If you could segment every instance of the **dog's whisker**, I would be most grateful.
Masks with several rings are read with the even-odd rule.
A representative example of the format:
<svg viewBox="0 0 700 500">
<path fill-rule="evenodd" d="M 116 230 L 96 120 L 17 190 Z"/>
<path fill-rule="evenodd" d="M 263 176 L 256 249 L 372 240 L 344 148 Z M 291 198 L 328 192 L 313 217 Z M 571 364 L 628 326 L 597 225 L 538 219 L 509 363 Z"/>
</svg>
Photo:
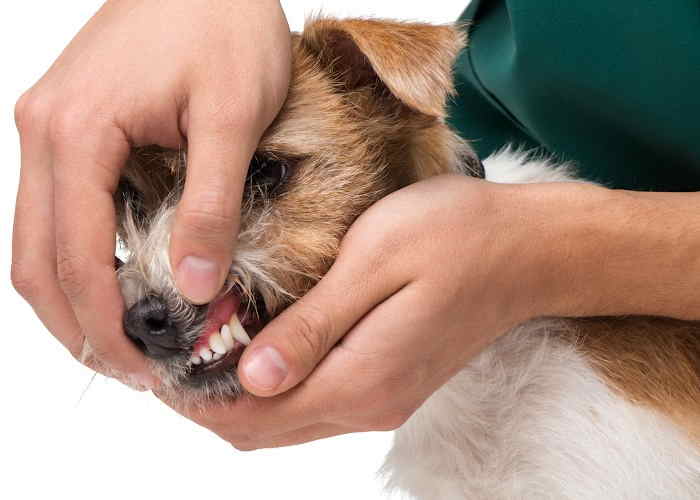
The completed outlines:
<svg viewBox="0 0 700 500">
<path fill-rule="evenodd" d="M 80 396 L 76 402 L 75 407 L 76 409 L 81 404 L 86 394 L 92 385 L 98 374 L 99 373 L 95 372 L 91 375 L 90 379 L 85 387 L 81 392 Z"/>
</svg>

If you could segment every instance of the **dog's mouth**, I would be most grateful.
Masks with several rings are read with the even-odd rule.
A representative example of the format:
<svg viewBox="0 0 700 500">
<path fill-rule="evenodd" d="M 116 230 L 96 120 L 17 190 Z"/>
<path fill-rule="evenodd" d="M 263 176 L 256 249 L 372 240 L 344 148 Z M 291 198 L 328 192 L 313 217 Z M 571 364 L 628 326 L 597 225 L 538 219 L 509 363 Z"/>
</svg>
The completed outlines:
<svg viewBox="0 0 700 500">
<path fill-rule="evenodd" d="M 243 303 L 239 294 L 234 290 L 212 302 L 208 308 L 203 331 L 192 345 L 188 366 L 190 370 L 190 378 L 207 378 L 221 372 L 235 369 L 245 349 L 265 324 L 265 318 L 260 317 L 250 303 Z"/>
</svg>

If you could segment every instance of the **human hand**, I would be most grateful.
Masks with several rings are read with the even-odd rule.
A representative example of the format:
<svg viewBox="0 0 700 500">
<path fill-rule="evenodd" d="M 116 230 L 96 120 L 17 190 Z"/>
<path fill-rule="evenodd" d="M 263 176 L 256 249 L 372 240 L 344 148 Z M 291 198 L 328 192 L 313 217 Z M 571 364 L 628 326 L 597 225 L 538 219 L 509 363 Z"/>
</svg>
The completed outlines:
<svg viewBox="0 0 700 500">
<path fill-rule="evenodd" d="M 156 384 L 143 357 L 122 332 L 123 304 L 114 271 L 115 217 L 112 195 L 132 145 L 156 144 L 174 149 L 188 143 L 188 176 L 172 232 L 170 257 L 179 288 L 194 303 L 208 302 L 220 289 L 233 254 L 231 234 L 236 234 L 243 182 L 251 156 L 264 130 L 275 117 L 285 99 L 290 77 L 290 34 L 278 0 L 171 0 L 167 1 L 117 0 L 107 2 L 68 46 L 42 79 L 21 97 L 16 106 L 16 119 L 21 139 L 22 163 L 14 226 L 12 277 L 15 288 L 25 297 L 48 329 L 78 358 L 87 342 L 99 360 L 147 388 Z"/>
<path fill-rule="evenodd" d="M 521 301 L 532 264 L 523 252 L 521 243 L 532 239 L 527 225 L 513 222 L 517 187 L 493 184 L 453 175 L 429 179 L 402 189 L 381 200 L 358 219 L 344 239 L 336 262 L 317 286 L 268 325 L 245 351 L 238 370 L 241 381 L 252 394 L 227 405 L 200 409 L 174 408 L 242 450 L 290 445 L 348 432 L 395 429 L 403 423 L 425 400 L 497 336 L 530 316 L 532 304 Z"/>
</svg>

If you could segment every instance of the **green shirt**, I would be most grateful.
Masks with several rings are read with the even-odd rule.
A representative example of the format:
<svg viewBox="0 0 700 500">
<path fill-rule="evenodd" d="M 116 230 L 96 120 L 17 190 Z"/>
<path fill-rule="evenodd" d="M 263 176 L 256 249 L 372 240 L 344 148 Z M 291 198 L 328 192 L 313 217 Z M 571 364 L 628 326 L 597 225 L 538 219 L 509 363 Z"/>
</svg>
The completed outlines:
<svg viewBox="0 0 700 500">
<path fill-rule="evenodd" d="M 612 187 L 642 190 L 691 191 L 700 190 L 700 1 L 691 0 L 474 0 L 459 19 L 470 22 L 470 46 L 460 55 L 455 72 L 458 94 L 451 106 L 451 124 L 470 141 L 482 158 L 509 143 L 540 149 L 562 160 L 573 160 L 582 176 Z"/>
</svg>

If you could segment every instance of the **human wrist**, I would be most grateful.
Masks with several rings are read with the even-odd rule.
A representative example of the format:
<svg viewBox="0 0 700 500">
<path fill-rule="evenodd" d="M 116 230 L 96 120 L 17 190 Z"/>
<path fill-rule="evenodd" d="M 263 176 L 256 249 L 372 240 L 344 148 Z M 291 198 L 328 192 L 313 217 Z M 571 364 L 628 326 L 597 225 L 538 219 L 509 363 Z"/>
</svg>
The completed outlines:
<svg viewBox="0 0 700 500">
<path fill-rule="evenodd" d="M 678 193 L 640 193 L 607 189 L 592 185 L 572 183 L 530 185 L 509 186 L 508 197 L 509 212 L 517 214 L 519 227 L 514 231 L 516 242 L 522 249 L 519 293 L 527 296 L 522 300 L 526 316 L 660 315 L 688 319 L 700 318 L 700 303 L 695 292 L 700 285 L 700 226 L 695 215 L 700 207 L 698 195 Z"/>
</svg>

